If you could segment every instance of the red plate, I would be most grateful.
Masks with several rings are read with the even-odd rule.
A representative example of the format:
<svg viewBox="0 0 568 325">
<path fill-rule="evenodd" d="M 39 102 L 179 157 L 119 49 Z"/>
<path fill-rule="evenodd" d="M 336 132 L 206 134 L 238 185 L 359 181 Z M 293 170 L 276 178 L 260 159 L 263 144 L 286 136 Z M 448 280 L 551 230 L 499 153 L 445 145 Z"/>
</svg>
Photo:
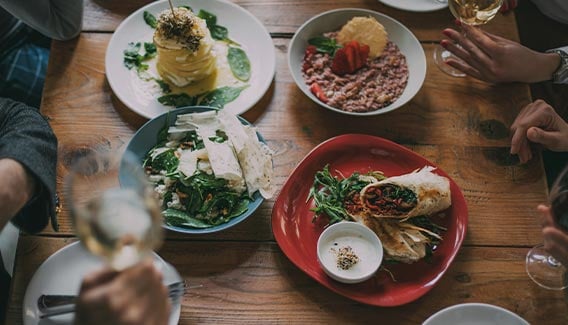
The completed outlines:
<svg viewBox="0 0 568 325">
<path fill-rule="evenodd" d="M 294 264 L 310 276 L 326 287 L 344 296 L 363 303 L 378 306 L 396 306 L 408 303 L 419 298 L 430 290 L 441 278 L 453 260 L 463 241 L 466 231 L 468 216 L 466 202 L 458 186 L 444 171 L 437 168 L 434 172 L 450 179 L 452 198 L 452 206 L 445 211 L 445 218 L 436 219 L 436 223 L 447 228 L 442 241 L 429 261 L 424 260 L 411 264 L 386 265 L 396 279 L 394 283 L 386 271 L 380 271 L 370 279 L 360 284 L 344 284 L 334 281 L 326 275 L 318 263 L 316 252 L 317 241 L 327 220 L 312 224 L 313 212 L 309 209 L 313 207 L 313 201 L 305 202 L 316 173 L 329 163 L 333 175 L 339 175 L 338 171 L 347 177 L 356 171 L 363 173 L 373 170 L 383 171 L 385 175 L 390 176 L 405 174 L 427 165 L 436 166 L 423 157 L 397 144 L 382 138 L 366 135 L 350 134 L 336 137 L 323 142 L 311 151 L 299 164 L 285 183 L 275 203 L 272 214 L 273 233 L 281 249 Z"/>
</svg>

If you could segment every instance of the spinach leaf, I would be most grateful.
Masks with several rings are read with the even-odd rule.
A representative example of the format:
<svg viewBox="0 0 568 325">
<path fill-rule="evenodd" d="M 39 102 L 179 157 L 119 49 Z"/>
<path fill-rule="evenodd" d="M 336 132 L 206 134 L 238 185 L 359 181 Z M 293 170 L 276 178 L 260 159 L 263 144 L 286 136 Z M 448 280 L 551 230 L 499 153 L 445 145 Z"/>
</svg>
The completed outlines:
<svg viewBox="0 0 568 325">
<path fill-rule="evenodd" d="M 336 50 L 342 47 L 341 45 L 337 44 L 336 40 L 331 38 L 320 36 L 316 37 L 308 40 L 308 43 L 315 46 L 317 51 L 321 53 L 327 53 L 331 56 L 333 56 L 334 55 Z"/>
<path fill-rule="evenodd" d="M 132 42 L 128 44 L 128 48 L 123 51 L 124 57 L 124 64 L 129 70 L 135 68 L 139 73 L 148 69 L 148 65 L 143 62 L 148 60 L 156 56 L 157 52 L 156 47 L 153 43 L 144 43 L 145 54 L 143 55 L 139 54 L 142 44 L 139 42 L 136 43 Z"/>
<path fill-rule="evenodd" d="M 238 45 L 239 44 L 229 39 L 228 34 L 228 30 L 225 26 L 217 25 L 217 16 L 205 10 L 201 9 L 198 14 L 198 17 L 204 19 L 213 39 L 227 42 L 230 44 L 234 44 Z"/>
<path fill-rule="evenodd" d="M 197 228 L 208 228 L 214 225 L 206 223 L 199 219 L 191 217 L 186 212 L 179 210 L 170 208 L 163 211 L 162 213 L 164 217 L 167 224 L 171 226 L 177 226 Z"/>
<path fill-rule="evenodd" d="M 238 216 L 244 213 L 248 210 L 248 206 L 250 202 L 250 200 L 246 198 L 242 198 L 233 208 L 230 215 L 229 214 L 228 218 L 233 218 Z"/>
<path fill-rule="evenodd" d="M 226 86 L 224 87 L 218 88 L 206 94 L 201 100 L 199 104 L 202 105 L 220 108 L 222 108 L 228 103 L 234 101 L 247 86 L 237 87 L 230 87 Z"/>
<path fill-rule="evenodd" d="M 160 87 L 163 93 L 167 94 L 171 92 L 171 89 L 169 84 L 164 81 L 160 79 L 155 79 L 154 77 L 154 80 Z"/>
<path fill-rule="evenodd" d="M 226 27 L 218 25 L 215 25 L 209 28 L 211 33 L 212 38 L 216 39 L 217 40 L 222 40 L 220 41 L 228 40 L 228 30 Z"/>
<path fill-rule="evenodd" d="M 198 12 L 198 17 L 204 19 L 208 27 L 209 28 L 210 28 L 216 25 L 217 21 L 217 19 L 216 15 L 202 9 Z"/>
<path fill-rule="evenodd" d="M 157 49 L 155 44 L 151 42 L 145 42 L 144 45 L 145 52 L 144 59 L 147 59 L 155 57 L 157 54 Z"/>
<path fill-rule="evenodd" d="M 239 48 L 233 47 L 229 47 L 228 52 L 227 59 L 233 74 L 236 78 L 242 81 L 249 81 L 251 74 L 251 65 L 248 57 L 247 56 L 245 51 Z"/>
<path fill-rule="evenodd" d="M 172 149 L 161 153 L 152 159 L 151 164 L 153 169 L 158 170 L 164 170 L 168 173 L 174 172 L 177 168 L 179 163 L 179 159 L 175 156 L 174 151 L 176 150 Z"/>
<path fill-rule="evenodd" d="M 192 130 L 187 132 L 181 142 L 189 142 L 193 143 L 193 147 L 192 150 L 197 150 L 202 149 L 204 148 L 204 144 L 202 139 L 198 136 L 196 131 Z"/>
<path fill-rule="evenodd" d="M 135 43 L 133 42 L 129 42 L 126 50 L 124 50 L 124 55 L 127 56 L 132 57 L 136 57 L 141 47 L 141 43 L 139 42 Z"/>
<path fill-rule="evenodd" d="M 155 29 L 157 26 L 157 20 L 155 16 L 149 12 L 144 10 L 143 15 L 144 20 L 150 27 Z"/>
<path fill-rule="evenodd" d="M 180 93 L 178 94 L 170 94 L 159 97 L 158 100 L 161 104 L 168 106 L 180 107 L 187 106 L 191 106 L 197 104 L 197 97 L 191 96 L 185 93 Z"/>
<path fill-rule="evenodd" d="M 179 6 L 180 8 L 184 8 L 189 10 L 193 12 L 193 9 L 189 6 L 185 5 L 183 6 Z"/>
</svg>

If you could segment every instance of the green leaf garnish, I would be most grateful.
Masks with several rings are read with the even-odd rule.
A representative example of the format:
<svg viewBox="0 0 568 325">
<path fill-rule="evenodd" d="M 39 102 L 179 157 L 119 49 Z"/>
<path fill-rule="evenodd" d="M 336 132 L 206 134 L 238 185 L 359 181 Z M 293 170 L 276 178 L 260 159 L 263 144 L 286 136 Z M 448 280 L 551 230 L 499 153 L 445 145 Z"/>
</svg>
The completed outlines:
<svg viewBox="0 0 568 325">
<path fill-rule="evenodd" d="M 150 27 L 155 29 L 157 26 L 157 20 L 155 16 L 149 12 L 144 10 L 143 15 L 144 20 Z"/>
<path fill-rule="evenodd" d="M 308 42 L 309 44 L 315 46 L 317 51 L 321 53 L 327 53 L 331 56 L 333 56 L 334 55 L 336 50 L 342 47 L 341 45 L 337 44 L 336 40 L 331 38 L 320 36 L 309 39 Z"/>
<path fill-rule="evenodd" d="M 251 74 L 251 65 L 249 60 L 246 54 L 246 52 L 239 48 L 233 47 L 228 48 L 228 53 L 227 57 L 229 65 L 234 76 L 238 79 L 242 81 L 249 81 Z"/>
<path fill-rule="evenodd" d="M 192 106 L 197 104 L 197 97 L 188 95 L 189 94 L 184 93 L 180 93 L 178 94 L 170 94 L 162 96 L 158 98 L 158 102 L 164 105 L 169 106 L 179 107 L 188 106 Z"/>
<path fill-rule="evenodd" d="M 247 86 L 237 87 L 232 87 L 224 86 L 226 87 L 221 87 L 214 90 L 208 93 L 200 100 L 199 104 L 213 107 L 222 108 L 228 103 L 234 101 Z"/>
</svg>

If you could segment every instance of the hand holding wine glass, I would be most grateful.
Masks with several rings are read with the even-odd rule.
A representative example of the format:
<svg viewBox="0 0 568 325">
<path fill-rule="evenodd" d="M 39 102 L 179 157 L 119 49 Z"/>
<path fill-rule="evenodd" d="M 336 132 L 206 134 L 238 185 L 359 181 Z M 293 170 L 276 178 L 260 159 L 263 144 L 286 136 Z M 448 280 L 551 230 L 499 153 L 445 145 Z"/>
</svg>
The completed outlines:
<svg viewBox="0 0 568 325">
<path fill-rule="evenodd" d="M 70 208 L 78 235 L 84 245 L 90 252 L 103 258 L 111 268 L 119 271 L 134 265 L 150 255 L 161 244 L 162 238 L 162 219 L 159 206 L 154 193 L 148 183 L 140 164 L 126 153 L 121 162 L 120 155 L 110 152 L 92 151 L 79 158 L 73 165 L 66 181 L 65 198 L 67 204 Z M 119 167 L 123 184 L 118 184 Z"/>
<path fill-rule="evenodd" d="M 481 80 L 492 83 L 511 82 L 525 82 L 530 83 L 550 80 L 560 63 L 560 55 L 553 53 L 542 53 L 534 51 L 515 42 L 481 30 L 467 24 L 460 24 L 463 34 L 453 29 L 444 29 L 443 34 L 448 38 L 441 41 L 440 45 L 458 58 L 450 57 L 445 61 L 446 64 L 466 74 Z"/>
<path fill-rule="evenodd" d="M 450 10 L 456 19 L 463 25 L 478 26 L 486 23 L 493 19 L 498 12 L 502 4 L 502 0 L 449 0 L 448 2 Z M 455 62 L 459 60 L 454 54 L 454 52 L 443 46 L 444 42 L 442 41 L 440 46 L 436 47 L 434 54 L 434 58 L 435 62 L 441 70 L 450 75 L 456 77 L 464 77 L 466 74 L 452 65 L 447 65 L 451 62 Z"/>
<path fill-rule="evenodd" d="M 560 290 L 567 288 L 568 284 L 566 277 L 566 265 L 568 265 L 568 164 L 555 182 L 551 190 L 550 197 L 550 208 L 543 205 L 537 207 L 542 214 L 542 220 L 544 244 L 540 244 L 532 248 L 528 253 L 526 257 L 526 270 L 531 279 L 540 286 L 547 289 Z"/>
</svg>

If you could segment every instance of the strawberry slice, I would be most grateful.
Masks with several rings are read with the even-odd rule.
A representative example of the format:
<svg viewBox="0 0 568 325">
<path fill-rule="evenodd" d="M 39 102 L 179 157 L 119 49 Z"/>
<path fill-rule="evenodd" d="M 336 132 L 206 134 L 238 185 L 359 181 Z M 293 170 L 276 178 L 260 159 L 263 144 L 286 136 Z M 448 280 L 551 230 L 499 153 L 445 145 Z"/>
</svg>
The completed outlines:
<svg viewBox="0 0 568 325">
<path fill-rule="evenodd" d="M 328 99 L 319 85 L 320 84 L 314 83 L 311 84 L 309 89 L 318 99 L 325 103 L 329 100 Z"/>
<path fill-rule="evenodd" d="M 360 56 L 361 60 L 363 63 L 363 65 L 365 65 L 369 55 L 370 49 L 370 48 L 368 45 L 362 44 L 360 46 Z"/>
<path fill-rule="evenodd" d="M 346 74 L 346 73 L 350 72 L 350 69 L 347 58 L 346 50 L 345 48 L 341 48 L 336 51 L 336 52 L 333 59 L 331 69 L 334 73 L 341 76 Z"/>
<path fill-rule="evenodd" d="M 364 61 L 361 60 L 360 49 L 360 44 L 356 41 L 351 41 L 346 44 L 347 47 L 351 47 L 352 48 L 354 53 L 354 57 L 353 59 L 355 68 L 354 71 L 358 70 L 359 69 L 364 65 Z"/>
<path fill-rule="evenodd" d="M 356 58 L 358 58 L 358 53 L 356 53 L 356 49 L 350 44 L 346 44 L 344 47 L 345 49 L 347 61 L 349 68 L 349 73 L 355 72 L 357 68 L 356 63 Z"/>
<path fill-rule="evenodd" d="M 351 41 L 346 43 L 345 43 L 343 47 L 337 50 L 333 59 L 331 68 L 334 73 L 341 76 L 347 73 L 352 73 L 356 71 L 366 65 L 369 54 L 370 49 L 368 45 L 362 44 L 356 41 Z"/>
</svg>

